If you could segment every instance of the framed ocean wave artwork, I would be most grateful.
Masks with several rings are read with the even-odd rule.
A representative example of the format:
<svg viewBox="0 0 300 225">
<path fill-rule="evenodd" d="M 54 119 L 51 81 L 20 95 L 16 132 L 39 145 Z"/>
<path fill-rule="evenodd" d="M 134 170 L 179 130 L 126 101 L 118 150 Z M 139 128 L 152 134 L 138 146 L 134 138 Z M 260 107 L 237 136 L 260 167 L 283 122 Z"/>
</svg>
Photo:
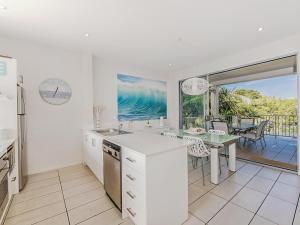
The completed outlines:
<svg viewBox="0 0 300 225">
<path fill-rule="evenodd" d="M 159 119 L 161 117 L 167 118 L 167 85 L 166 81 L 152 80 L 139 77 L 121 74 L 117 74 L 118 90 L 117 96 L 118 108 L 118 120 L 121 121 L 151 120 Z"/>
</svg>

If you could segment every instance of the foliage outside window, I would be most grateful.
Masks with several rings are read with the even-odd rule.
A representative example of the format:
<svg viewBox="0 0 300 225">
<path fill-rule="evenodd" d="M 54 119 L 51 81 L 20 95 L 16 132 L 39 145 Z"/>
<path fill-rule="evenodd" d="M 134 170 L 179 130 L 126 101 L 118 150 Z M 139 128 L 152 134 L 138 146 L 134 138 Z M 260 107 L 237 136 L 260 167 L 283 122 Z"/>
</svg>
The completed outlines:
<svg viewBox="0 0 300 225">
<path fill-rule="evenodd" d="M 225 118 L 230 122 L 233 116 L 238 116 L 239 118 L 243 118 L 247 117 L 254 118 L 257 124 L 263 120 L 270 120 L 268 131 L 271 134 L 287 136 L 297 136 L 297 98 L 281 98 L 274 96 L 266 96 L 256 90 L 238 88 L 236 89 L 229 89 L 223 86 L 219 90 L 219 112 L 221 116 Z"/>
<path fill-rule="evenodd" d="M 195 96 L 187 95 L 182 92 L 182 102 L 181 106 L 182 108 L 183 126 L 188 129 L 188 128 L 193 127 L 204 127 L 204 107 L 203 100 L 204 102 L 204 97 L 203 95 Z"/>
</svg>

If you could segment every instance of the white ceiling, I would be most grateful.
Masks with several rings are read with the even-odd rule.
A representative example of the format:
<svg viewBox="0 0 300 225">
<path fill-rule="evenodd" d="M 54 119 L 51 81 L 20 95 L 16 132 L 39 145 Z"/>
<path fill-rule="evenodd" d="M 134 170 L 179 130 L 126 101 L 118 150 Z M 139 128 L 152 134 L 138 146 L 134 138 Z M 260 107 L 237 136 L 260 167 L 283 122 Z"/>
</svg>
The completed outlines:
<svg viewBox="0 0 300 225">
<path fill-rule="evenodd" d="M 245 49 L 250 48 L 300 32 L 300 0 L 294 0 L 147 0 L 0 0 L 0 4 L 5 5 L 7 10 L 0 10 L 0 35 L 35 41 L 81 51 L 88 51 L 103 59 L 122 61 L 135 65 L 163 72 L 172 69 L 180 69 L 222 56 L 231 54 Z M 257 31 L 259 27 L 265 28 L 261 33 Z M 85 37 L 85 33 L 89 33 L 89 37 Z M 173 65 L 169 69 L 169 64 Z"/>
</svg>

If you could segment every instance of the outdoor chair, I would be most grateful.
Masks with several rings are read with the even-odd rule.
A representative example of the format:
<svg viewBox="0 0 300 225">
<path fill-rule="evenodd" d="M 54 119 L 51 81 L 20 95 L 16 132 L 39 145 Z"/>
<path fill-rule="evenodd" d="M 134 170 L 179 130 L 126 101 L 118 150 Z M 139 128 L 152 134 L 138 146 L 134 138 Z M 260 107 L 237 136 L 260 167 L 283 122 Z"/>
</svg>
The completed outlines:
<svg viewBox="0 0 300 225">
<path fill-rule="evenodd" d="M 226 133 L 224 134 L 229 134 L 230 132 L 229 133 L 229 128 L 227 122 L 225 121 L 213 121 L 211 122 L 212 124 L 213 131 L 214 130 L 224 131 Z"/>
<path fill-rule="evenodd" d="M 256 129 L 252 131 L 248 131 L 245 133 L 240 133 L 240 136 L 244 138 L 244 144 L 245 146 L 246 142 L 254 142 L 255 144 L 256 150 L 257 148 L 257 141 L 261 141 L 260 142 L 263 149 L 266 145 L 266 142 L 264 138 L 264 130 L 268 122 L 269 121 L 261 121 L 261 122 L 257 127 Z M 264 140 L 265 145 L 264 147 L 262 140 L 263 142 Z"/>
</svg>

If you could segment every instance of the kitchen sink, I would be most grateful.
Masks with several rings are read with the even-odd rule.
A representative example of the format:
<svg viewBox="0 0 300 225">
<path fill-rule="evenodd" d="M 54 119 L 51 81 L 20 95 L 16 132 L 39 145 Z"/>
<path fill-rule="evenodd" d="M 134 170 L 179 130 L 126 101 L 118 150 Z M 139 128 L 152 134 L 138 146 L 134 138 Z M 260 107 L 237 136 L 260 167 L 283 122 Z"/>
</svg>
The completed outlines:
<svg viewBox="0 0 300 225">
<path fill-rule="evenodd" d="M 93 130 L 96 132 L 102 135 L 107 136 L 112 136 L 126 134 L 130 134 L 131 132 L 126 131 L 113 128 L 109 128 L 111 129 L 105 129 Z"/>
</svg>

